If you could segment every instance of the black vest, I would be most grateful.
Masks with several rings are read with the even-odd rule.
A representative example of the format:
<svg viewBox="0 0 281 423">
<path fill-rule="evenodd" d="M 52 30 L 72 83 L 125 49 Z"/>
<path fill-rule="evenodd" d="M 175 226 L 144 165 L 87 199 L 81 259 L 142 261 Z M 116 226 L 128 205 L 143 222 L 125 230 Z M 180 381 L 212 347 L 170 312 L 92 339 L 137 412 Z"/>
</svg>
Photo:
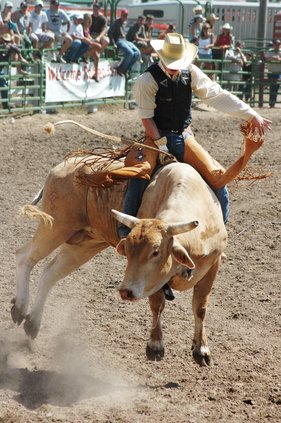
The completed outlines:
<svg viewBox="0 0 281 423">
<path fill-rule="evenodd" d="M 158 129 L 169 131 L 176 131 L 181 132 L 190 125 L 192 119 L 191 114 L 192 95 L 191 82 L 191 76 L 189 70 L 182 70 L 180 78 L 173 80 L 167 76 L 158 64 L 154 64 L 145 71 L 149 71 L 159 86 L 156 96 L 156 108 L 154 114 L 154 120 Z"/>
</svg>

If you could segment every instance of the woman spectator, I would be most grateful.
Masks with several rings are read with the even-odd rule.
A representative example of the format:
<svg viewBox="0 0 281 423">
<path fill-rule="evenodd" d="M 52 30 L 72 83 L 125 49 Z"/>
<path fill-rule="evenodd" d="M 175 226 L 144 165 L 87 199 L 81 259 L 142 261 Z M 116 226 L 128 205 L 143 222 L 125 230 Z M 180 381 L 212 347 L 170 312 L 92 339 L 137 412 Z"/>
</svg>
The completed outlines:
<svg viewBox="0 0 281 423">
<path fill-rule="evenodd" d="M 195 44 L 198 45 L 198 42 L 200 34 L 201 33 L 204 20 L 203 16 L 201 15 L 195 15 L 194 18 L 193 22 L 190 28 L 190 42 Z"/>
<path fill-rule="evenodd" d="M 242 52 L 243 44 L 242 42 L 237 40 L 235 44 L 235 49 L 230 49 L 226 52 L 225 59 L 232 61 L 225 67 L 228 71 L 224 76 L 225 80 L 229 81 L 227 89 L 236 92 L 237 97 L 241 99 L 243 98 L 243 83 L 232 83 L 235 81 L 242 81 L 242 75 L 243 67 L 247 61 L 245 54 Z"/>
<path fill-rule="evenodd" d="M 224 58 L 226 50 L 232 47 L 233 43 L 233 35 L 231 34 L 232 28 L 229 23 L 225 23 L 222 28 L 221 32 L 218 36 L 215 42 L 213 54 L 213 58 L 222 60 Z"/>
<path fill-rule="evenodd" d="M 212 60 L 212 48 L 214 45 L 214 35 L 211 31 L 210 25 L 206 23 L 204 23 L 198 40 L 198 53 L 199 59 L 204 60 Z M 212 68 L 212 62 L 210 61 L 208 62 L 202 62 L 203 65 L 206 70 L 211 70 Z"/>
<path fill-rule="evenodd" d="M 100 52 L 102 48 L 102 45 L 94 39 L 92 37 L 90 34 L 92 25 L 92 18 L 90 14 L 86 13 L 84 16 L 83 25 L 82 23 L 85 40 L 81 42 L 84 43 L 88 44 L 88 48 L 84 56 L 87 62 L 87 58 L 90 57 L 93 59 L 94 67 L 94 74 L 92 78 L 93 79 L 97 82 L 99 82 L 98 77 L 98 67 L 100 55 Z"/>
</svg>

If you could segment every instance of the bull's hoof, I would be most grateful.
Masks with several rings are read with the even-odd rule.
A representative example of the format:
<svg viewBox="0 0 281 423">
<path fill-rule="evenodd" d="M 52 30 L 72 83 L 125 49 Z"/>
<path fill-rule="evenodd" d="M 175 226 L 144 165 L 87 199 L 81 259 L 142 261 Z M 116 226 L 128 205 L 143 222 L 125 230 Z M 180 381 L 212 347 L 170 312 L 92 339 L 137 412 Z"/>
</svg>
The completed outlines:
<svg viewBox="0 0 281 423">
<path fill-rule="evenodd" d="M 30 315 L 27 315 L 24 324 L 24 329 L 27 335 L 28 336 L 29 336 L 33 339 L 35 339 L 38 334 L 40 327 L 34 320 L 32 320 Z"/>
<path fill-rule="evenodd" d="M 201 353 L 200 351 L 194 350 L 193 351 L 193 358 L 197 364 L 198 364 L 203 367 L 211 366 L 212 365 L 212 361 L 210 353 L 204 352 L 206 353 Z"/>
<path fill-rule="evenodd" d="M 153 361 L 160 361 L 162 360 L 164 356 L 165 350 L 164 348 L 157 350 L 152 349 L 149 345 L 147 345 L 146 350 L 146 355 L 148 360 Z"/>
<path fill-rule="evenodd" d="M 14 304 L 11 309 L 11 315 L 13 322 L 17 324 L 18 325 L 20 325 L 25 318 L 25 314 L 23 313 L 21 309 L 18 308 L 15 304 L 16 301 L 15 298 L 12 300 L 12 304 Z"/>
</svg>

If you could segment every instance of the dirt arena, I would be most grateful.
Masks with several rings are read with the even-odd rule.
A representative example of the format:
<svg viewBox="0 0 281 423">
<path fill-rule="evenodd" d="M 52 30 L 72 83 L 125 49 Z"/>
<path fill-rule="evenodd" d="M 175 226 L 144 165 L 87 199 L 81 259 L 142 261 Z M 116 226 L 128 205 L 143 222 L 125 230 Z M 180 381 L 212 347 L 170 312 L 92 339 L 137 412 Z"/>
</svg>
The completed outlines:
<svg viewBox="0 0 281 423">
<path fill-rule="evenodd" d="M 49 169 L 62 160 L 65 154 L 79 148 L 85 149 L 100 145 L 101 141 L 73 126 L 59 127 L 52 138 L 42 132 L 43 124 L 70 118 L 105 133 L 116 135 L 140 136 L 142 130 L 136 111 L 114 106 L 99 109 L 97 113 L 89 115 L 81 109 L 52 115 L 39 115 L 0 119 L 2 161 L 1 170 L 1 246 L 2 250 L 0 328 L 0 423 L 36 423 L 41 422 L 90 423 L 211 423 L 225 422 L 277 423 L 281 421 L 281 339 L 280 335 L 281 185 L 281 109 L 262 109 L 262 114 L 273 121 L 271 134 L 267 134 L 263 148 L 255 154 L 250 166 L 265 172 L 272 172 L 272 177 L 253 183 L 242 183 L 238 186 L 231 186 L 231 214 L 228 226 L 229 242 L 226 252 L 229 259 L 223 263 L 211 296 L 206 322 L 210 346 L 214 363 L 211 368 L 200 368 L 192 361 L 191 348 L 194 323 L 191 308 L 191 292 L 177 293 L 175 301 L 167 303 L 163 318 L 166 354 L 162 362 L 146 361 L 145 350 L 150 328 L 150 313 L 147 300 L 134 303 L 121 302 L 117 290 L 126 262 L 111 248 L 96 257 L 78 271 L 56 285 L 48 298 L 40 332 L 36 341 L 27 340 L 22 327 L 14 325 L 10 316 L 10 304 L 15 292 L 15 252 L 33 233 L 37 223 L 23 220 L 18 217 L 20 207 L 31 200 L 43 184 Z M 197 139 L 226 167 L 240 155 L 242 136 L 239 131 L 239 120 L 233 119 L 202 106 L 193 112 L 193 128 Z M 31 301 L 34 300 L 39 272 L 43 269 L 41 264 L 34 269 L 30 287 Z"/>
</svg>

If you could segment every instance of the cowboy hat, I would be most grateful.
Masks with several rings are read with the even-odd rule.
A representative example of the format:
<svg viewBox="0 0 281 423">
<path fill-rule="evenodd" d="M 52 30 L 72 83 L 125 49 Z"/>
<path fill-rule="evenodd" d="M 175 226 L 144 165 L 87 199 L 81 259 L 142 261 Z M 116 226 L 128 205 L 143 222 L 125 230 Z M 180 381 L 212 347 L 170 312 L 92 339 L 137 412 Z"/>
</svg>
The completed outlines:
<svg viewBox="0 0 281 423">
<path fill-rule="evenodd" d="M 204 10 L 202 6 L 198 4 L 199 5 L 196 5 L 193 9 L 193 13 L 198 13 L 196 12 L 203 13 L 204 13 Z"/>
<path fill-rule="evenodd" d="M 11 42 L 12 40 L 12 35 L 9 33 L 3 33 L 5 34 L 1 35 L 2 39 L 6 42 Z"/>
<path fill-rule="evenodd" d="M 219 17 L 214 14 L 216 13 L 212 13 L 208 15 L 207 18 L 208 22 L 210 20 L 219 20 Z"/>
<path fill-rule="evenodd" d="M 222 29 L 232 30 L 234 28 L 232 27 L 231 27 L 229 23 L 225 23 L 222 27 Z"/>
<path fill-rule="evenodd" d="M 164 40 L 151 40 L 150 44 L 160 59 L 164 64 L 167 68 L 175 70 L 183 69 L 188 67 L 193 61 L 197 54 L 197 48 L 194 44 L 190 43 L 186 43 L 182 35 L 177 33 L 167 33 Z"/>
</svg>

